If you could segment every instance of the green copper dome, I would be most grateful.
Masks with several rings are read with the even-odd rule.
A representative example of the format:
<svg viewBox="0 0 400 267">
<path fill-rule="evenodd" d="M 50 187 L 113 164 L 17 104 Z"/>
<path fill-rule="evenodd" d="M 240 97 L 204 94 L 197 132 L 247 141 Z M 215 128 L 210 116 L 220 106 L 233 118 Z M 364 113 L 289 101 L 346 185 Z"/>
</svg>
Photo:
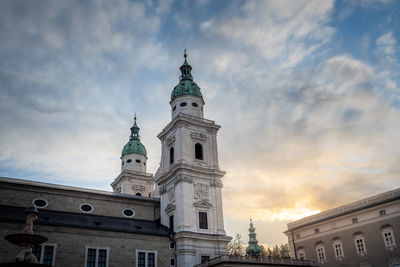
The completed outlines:
<svg viewBox="0 0 400 267">
<path fill-rule="evenodd" d="M 249 238 L 248 246 L 246 249 L 246 254 L 252 256 L 260 256 L 261 254 L 261 248 L 258 244 L 258 240 L 256 238 L 255 228 L 254 227 L 251 219 L 250 219 Z"/>
<path fill-rule="evenodd" d="M 147 152 L 145 147 L 140 141 L 139 130 L 141 129 L 137 126 L 136 121 L 136 115 L 134 118 L 134 124 L 131 128 L 131 133 L 129 142 L 125 145 L 122 151 L 122 156 L 129 154 L 141 154 L 147 157 Z"/>
<path fill-rule="evenodd" d="M 171 94 L 171 100 L 172 100 L 176 97 L 183 95 L 188 95 L 188 94 L 197 96 L 202 97 L 201 90 L 200 92 L 200 88 L 193 80 L 193 78 L 191 74 L 192 67 L 190 66 L 186 60 L 187 55 L 185 50 L 184 56 L 185 60 L 182 66 L 180 67 L 181 73 L 179 84 L 175 86 Z"/>
</svg>

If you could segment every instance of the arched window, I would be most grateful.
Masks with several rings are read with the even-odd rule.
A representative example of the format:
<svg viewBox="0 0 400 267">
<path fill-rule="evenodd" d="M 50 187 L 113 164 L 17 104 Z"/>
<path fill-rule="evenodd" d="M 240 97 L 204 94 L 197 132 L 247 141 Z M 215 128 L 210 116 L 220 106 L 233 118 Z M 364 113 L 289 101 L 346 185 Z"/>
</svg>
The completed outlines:
<svg viewBox="0 0 400 267">
<path fill-rule="evenodd" d="M 170 158 L 170 163 L 171 165 L 174 161 L 174 149 L 172 146 L 170 149 L 170 156 L 169 154 Z"/>
<path fill-rule="evenodd" d="M 134 195 L 138 196 L 142 196 L 142 194 L 141 193 L 137 193 Z"/>
<path fill-rule="evenodd" d="M 203 148 L 201 144 L 200 143 L 196 143 L 195 146 L 195 158 L 201 160 L 203 160 Z"/>
</svg>

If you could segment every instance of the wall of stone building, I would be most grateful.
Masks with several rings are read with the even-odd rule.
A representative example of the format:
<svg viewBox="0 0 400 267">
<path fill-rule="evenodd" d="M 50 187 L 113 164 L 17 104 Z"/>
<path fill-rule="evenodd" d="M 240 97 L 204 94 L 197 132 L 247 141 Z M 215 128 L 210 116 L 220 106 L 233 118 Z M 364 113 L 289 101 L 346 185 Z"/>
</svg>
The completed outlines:
<svg viewBox="0 0 400 267">
<path fill-rule="evenodd" d="M 139 197 L 127 197 L 97 193 L 83 192 L 76 190 L 66 190 L 51 188 L 40 186 L 25 185 L 8 183 L 2 183 L 0 180 L 0 197 L 0 204 L 13 206 L 26 207 L 30 205 L 34 199 L 40 198 L 48 201 L 48 206 L 44 209 L 81 213 L 80 205 L 84 203 L 90 204 L 93 208 L 91 214 L 118 217 L 124 217 L 123 212 L 124 209 L 130 209 L 135 211 L 134 219 L 157 220 L 160 216 L 159 205 L 159 201 L 154 199 L 149 200 Z"/>
<path fill-rule="evenodd" d="M 347 264 L 344 266 L 360 266 L 360 262 L 367 262 L 374 266 L 379 267 L 390 266 L 388 263 L 388 258 L 393 257 L 400 256 L 400 215 L 382 220 L 376 221 L 366 224 L 355 223 L 351 228 L 342 229 L 325 234 L 315 234 L 315 237 L 302 241 L 295 241 L 297 248 L 303 246 L 306 255 L 306 259 L 312 260 L 318 262 L 315 243 L 322 241 L 325 249 L 326 259 L 326 263 L 320 265 L 325 267 L 336 266 L 342 266 L 342 264 Z M 393 232 L 397 247 L 392 252 L 386 249 L 382 235 L 381 225 L 390 224 L 393 228 Z M 357 255 L 353 233 L 360 231 L 364 233 L 365 244 L 367 253 L 363 256 Z M 343 245 L 344 259 L 340 261 L 335 258 L 332 239 L 336 237 L 340 237 Z"/>
<path fill-rule="evenodd" d="M 57 244 L 55 259 L 55 267 L 85 266 L 85 260 L 86 246 L 95 247 L 109 248 L 109 266 L 136 266 L 136 249 L 153 251 L 157 251 L 157 267 L 170 266 L 170 259 L 174 257 L 174 249 L 170 249 L 170 239 L 165 236 L 157 236 L 96 230 L 75 228 L 34 225 L 34 233 L 46 236 L 49 240 L 45 243 L 53 243 Z M 23 224 L 15 224 L 0 222 L 0 262 L 5 262 L 13 260 L 18 252 L 18 247 L 7 242 L 3 237 L 8 234 L 21 232 L 23 228 Z"/>
</svg>

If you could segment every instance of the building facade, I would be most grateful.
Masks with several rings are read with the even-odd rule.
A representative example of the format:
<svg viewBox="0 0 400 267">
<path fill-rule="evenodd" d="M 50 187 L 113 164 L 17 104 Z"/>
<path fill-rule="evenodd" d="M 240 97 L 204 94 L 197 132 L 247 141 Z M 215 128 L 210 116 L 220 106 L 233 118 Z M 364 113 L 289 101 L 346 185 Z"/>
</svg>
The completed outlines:
<svg viewBox="0 0 400 267">
<path fill-rule="evenodd" d="M 400 241 L 400 189 L 390 191 L 364 199 L 339 207 L 332 209 L 292 222 L 288 224 L 288 230 L 284 232 L 287 235 L 291 256 L 300 259 L 312 260 L 316 262 L 321 266 L 352 266 L 389 267 L 400 266 L 400 248 L 397 246 Z"/>
<path fill-rule="evenodd" d="M 33 203 L 39 210 L 39 216 L 34 225 L 34 233 L 48 237 L 48 242 L 33 249 L 40 262 L 53 266 L 74 266 L 97 267 L 120 266 L 150 267 L 165 266 L 193 266 L 209 259 L 227 254 L 227 244 L 231 238 L 226 236 L 224 228 L 221 190 L 223 173 L 218 167 L 217 132 L 220 126 L 203 117 L 204 100 L 199 87 L 194 81 L 191 72 L 192 68 L 187 62 L 185 53 L 184 64 L 180 67 L 181 73 L 179 84 L 173 89 L 170 100 L 172 119 L 158 136 L 162 147 L 161 164 L 154 177 L 146 171 L 147 153 L 145 146 L 140 141 L 139 129 L 135 116 L 128 142 L 124 147 L 121 154 L 121 172 L 111 184 L 112 192 L 66 186 L 9 178 L 0 178 L 0 263 L 13 260 L 19 248 L 7 242 L 3 237 L 8 234 L 21 232 L 24 224 L 24 209 Z"/>
</svg>

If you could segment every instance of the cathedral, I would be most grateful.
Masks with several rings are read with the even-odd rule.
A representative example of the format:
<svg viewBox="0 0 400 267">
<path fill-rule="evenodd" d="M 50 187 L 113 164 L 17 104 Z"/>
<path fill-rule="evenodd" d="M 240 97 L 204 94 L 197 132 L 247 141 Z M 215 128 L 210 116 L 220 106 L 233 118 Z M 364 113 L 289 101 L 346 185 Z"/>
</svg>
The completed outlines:
<svg viewBox="0 0 400 267">
<path fill-rule="evenodd" d="M 31 181 L 27 180 L 0 177 L 0 234 L 0 262 L 12 261 L 17 253 L 18 248 L 4 240 L 5 235 L 19 232 L 23 228 L 25 208 L 32 204 L 39 210 L 38 219 L 34 224 L 34 232 L 49 238 L 47 242 L 33 248 L 33 252 L 40 263 L 52 266 L 75 266 L 96 267 L 119 266 L 153 267 L 158 266 L 193 266 L 227 254 L 227 243 L 232 239 L 225 234 L 221 190 L 224 171 L 220 170 L 218 162 L 217 133 L 220 127 L 213 121 L 204 118 L 203 111 L 205 103 L 200 88 L 195 82 L 192 75 L 192 68 L 187 61 L 187 56 L 185 51 L 179 82 L 172 91 L 170 100 L 171 112 L 171 119 L 157 136 L 161 142 L 161 163 L 154 176 L 146 171 L 147 153 L 145 146 L 140 142 L 140 129 L 135 116 L 128 143 L 123 147 L 121 155 L 121 172 L 111 184 L 112 191 L 104 191 Z"/>
</svg>

